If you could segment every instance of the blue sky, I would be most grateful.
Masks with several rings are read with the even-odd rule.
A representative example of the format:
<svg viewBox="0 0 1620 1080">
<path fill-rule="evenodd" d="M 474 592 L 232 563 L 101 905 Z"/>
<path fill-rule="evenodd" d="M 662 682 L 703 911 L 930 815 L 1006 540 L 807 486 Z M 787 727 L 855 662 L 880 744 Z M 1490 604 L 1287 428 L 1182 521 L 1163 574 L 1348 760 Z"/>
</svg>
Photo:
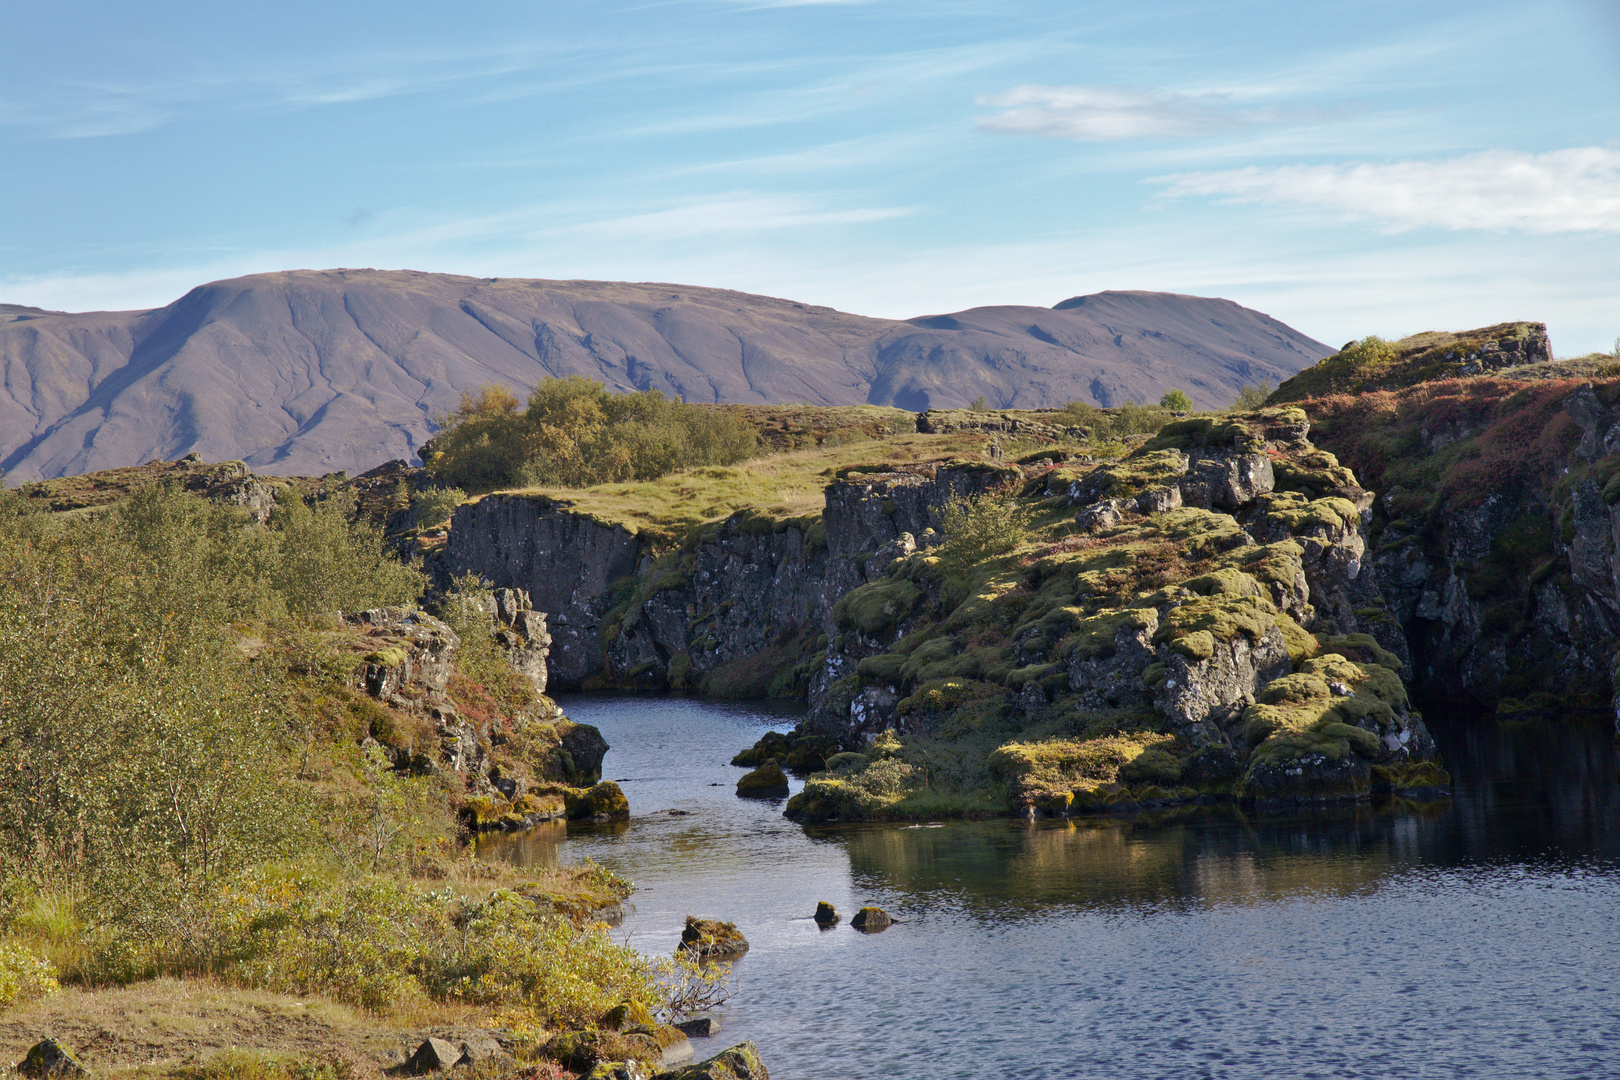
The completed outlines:
<svg viewBox="0 0 1620 1080">
<path fill-rule="evenodd" d="M 1041 304 L 1113 287 L 1231 297 L 1328 342 L 1526 318 L 1547 320 L 1559 355 L 1611 348 L 1620 332 L 1620 8 L 1613 0 L 1397 3 L 1369 0 L 922 3 L 689 0 L 555 2 L 186 4 L 0 0 L 5 62 L 0 68 L 0 300 L 73 310 L 159 306 L 204 280 L 292 267 L 369 266 L 503 276 L 677 281 L 773 294 L 865 314 L 903 317 L 993 303 Z"/>
</svg>

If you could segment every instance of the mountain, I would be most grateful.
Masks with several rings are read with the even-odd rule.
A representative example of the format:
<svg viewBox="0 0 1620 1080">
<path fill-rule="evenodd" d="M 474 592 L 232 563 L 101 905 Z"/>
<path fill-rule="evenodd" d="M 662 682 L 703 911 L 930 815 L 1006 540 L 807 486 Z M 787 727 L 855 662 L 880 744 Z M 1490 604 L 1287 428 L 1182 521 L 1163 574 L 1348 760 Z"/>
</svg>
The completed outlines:
<svg viewBox="0 0 1620 1080">
<path fill-rule="evenodd" d="M 496 381 L 522 391 L 544 376 L 581 374 L 622 390 L 656 388 L 694 402 L 882 404 L 915 409 L 966 406 L 982 394 L 993 407 L 1042 407 L 1077 399 L 1105 406 L 1152 400 L 1179 386 L 1201 407 L 1224 406 L 1242 385 L 1283 380 L 1333 351 L 1276 320 L 1226 300 L 1146 292 L 1106 292 L 1067 300 L 1053 308 L 998 306 L 900 321 L 870 318 L 781 299 L 685 285 L 477 278 L 416 272 L 342 269 L 261 274 L 201 285 L 166 307 L 145 311 L 65 313 L 0 304 L 0 468 L 13 483 L 200 453 L 207 460 L 245 459 L 256 471 L 294 475 L 365 469 L 390 458 L 408 458 L 465 390 Z"/>
</svg>

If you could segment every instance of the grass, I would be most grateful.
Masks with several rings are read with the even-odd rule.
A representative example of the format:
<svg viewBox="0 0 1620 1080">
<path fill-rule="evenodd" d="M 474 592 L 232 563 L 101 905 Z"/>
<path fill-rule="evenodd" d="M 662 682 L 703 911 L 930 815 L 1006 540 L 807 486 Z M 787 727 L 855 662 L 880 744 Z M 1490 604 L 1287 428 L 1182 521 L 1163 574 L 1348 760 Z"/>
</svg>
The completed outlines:
<svg viewBox="0 0 1620 1080">
<path fill-rule="evenodd" d="M 623 526 L 655 542 L 672 543 L 699 526 L 745 511 L 776 522 L 819 518 L 825 503 L 824 491 L 840 470 L 863 466 L 903 467 L 948 458 L 987 460 L 988 437 L 974 432 L 948 435 L 903 434 L 877 442 L 851 442 L 770 454 L 732 467 L 703 467 L 671 473 L 654 481 L 603 485 L 579 489 L 549 488 L 516 489 L 505 494 L 543 495 L 601 522 Z"/>
</svg>

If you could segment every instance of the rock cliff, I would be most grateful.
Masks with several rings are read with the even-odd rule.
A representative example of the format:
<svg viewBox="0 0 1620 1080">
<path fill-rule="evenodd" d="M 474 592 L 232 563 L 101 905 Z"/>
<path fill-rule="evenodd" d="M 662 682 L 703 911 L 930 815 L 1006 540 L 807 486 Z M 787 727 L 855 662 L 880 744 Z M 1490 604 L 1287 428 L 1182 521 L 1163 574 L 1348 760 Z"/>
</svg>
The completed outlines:
<svg viewBox="0 0 1620 1080">
<path fill-rule="evenodd" d="M 552 672 L 558 686 L 698 690 L 720 695 L 800 697 L 811 708 L 783 763 L 808 771 L 842 758 L 842 770 L 816 780 L 795 809 L 806 817 L 879 816 L 939 784 L 913 751 L 927 741 L 952 747 L 955 793 L 978 805 L 1052 810 L 1231 793 L 1269 802 L 1363 796 L 1375 787 L 1434 787 L 1434 772 L 1411 773 L 1434 749 L 1399 676 L 1408 666 L 1406 642 L 1367 569 L 1365 521 L 1375 500 L 1336 459 L 1311 444 L 1306 413 L 1290 408 L 1244 418 L 1174 422 L 1121 459 L 1059 453 L 1012 462 L 960 459 L 832 475 L 819 518 L 783 518 L 745 512 L 693 529 L 674 547 L 541 496 L 496 495 L 457 510 L 444 556 L 445 573 L 476 572 L 501 587 L 527 589 L 552 620 Z M 1006 553 L 951 569 L 945 512 L 953 503 L 1021 507 L 1030 531 Z"/>
</svg>

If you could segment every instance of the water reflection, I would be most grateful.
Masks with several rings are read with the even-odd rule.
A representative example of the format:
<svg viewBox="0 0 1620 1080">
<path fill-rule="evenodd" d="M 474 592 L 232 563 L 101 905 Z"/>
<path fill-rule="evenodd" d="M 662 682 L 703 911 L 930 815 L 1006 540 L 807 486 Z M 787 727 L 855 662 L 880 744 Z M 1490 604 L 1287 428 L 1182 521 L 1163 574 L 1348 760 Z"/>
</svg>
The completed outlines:
<svg viewBox="0 0 1620 1080">
<path fill-rule="evenodd" d="M 480 845 L 488 855 L 541 864 L 593 856 L 638 883 L 621 934 L 650 953 L 672 950 L 686 913 L 735 920 L 754 946 L 741 963 L 725 1039 L 755 1038 L 779 1078 L 914 1077 L 1620 1075 L 1620 933 L 1620 803 L 1615 748 L 1606 728 L 1567 723 L 1523 730 L 1430 717 L 1457 787 L 1443 803 L 1364 805 L 1291 815 L 1250 815 L 1233 806 L 1128 818 L 799 828 L 772 806 L 736 799 L 730 756 L 780 718 L 686 699 L 570 700 L 569 713 L 605 729 L 609 775 L 624 777 L 633 820 L 613 826 L 553 826 Z M 875 902 L 906 920 L 879 936 L 818 929 L 808 916 L 822 898 L 847 914 Z"/>
</svg>

